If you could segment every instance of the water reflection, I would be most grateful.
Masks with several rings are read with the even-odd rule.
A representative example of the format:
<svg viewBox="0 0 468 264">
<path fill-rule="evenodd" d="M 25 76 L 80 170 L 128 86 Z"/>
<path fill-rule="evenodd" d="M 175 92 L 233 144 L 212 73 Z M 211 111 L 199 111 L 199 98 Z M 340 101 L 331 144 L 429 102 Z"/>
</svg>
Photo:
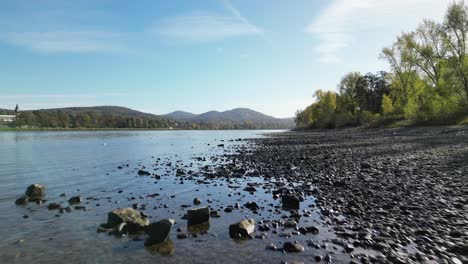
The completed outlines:
<svg viewBox="0 0 468 264">
<path fill-rule="evenodd" d="M 158 255 L 167 256 L 173 255 L 175 248 L 174 243 L 169 239 L 168 239 L 164 241 L 164 242 L 145 247 L 148 252 L 153 255 L 160 254 Z"/>
<path fill-rule="evenodd" d="M 187 229 L 189 233 L 193 235 L 196 234 L 204 234 L 208 233 L 208 232 L 210 228 L 210 222 L 203 222 L 205 223 L 194 225 L 187 225 Z"/>
</svg>

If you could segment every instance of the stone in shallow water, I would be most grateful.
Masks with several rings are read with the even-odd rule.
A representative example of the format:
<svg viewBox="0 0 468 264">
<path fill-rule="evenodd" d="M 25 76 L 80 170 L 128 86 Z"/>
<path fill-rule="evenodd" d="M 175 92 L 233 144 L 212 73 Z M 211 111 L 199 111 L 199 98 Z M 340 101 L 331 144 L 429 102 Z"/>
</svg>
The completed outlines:
<svg viewBox="0 0 468 264">
<path fill-rule="evenodd" d="M 260 209 L 257 203 L 255 202 L 248 202 L 244 204 L 245 207 L 253 211 L 258 211 Z"/>
<path fill-rule="evenodd" d="M 33 184 L 29 186 L 26 191 L 25 194 L 29 199 L 31 201 L 39 201 L 43 199 L 45 195 L 45 189 L 42 185 L 38 184 Z"/>
<path fill-rule="evenodd" d="M 70 205 L 71 203 L 71 205 L 80 203 L 82 201 L 82 197 L 80 196 L 73 196 L 75 197 L 71 197 L 68 201 Z"/>
<path fill-rule="evenodd" d="M 23 196 L 19 198 L 15 201 L 16 206 L 17 205 L 25 205 L 29 202 L 29 198 L 27 196 Z"/>
<path fill-rule="evenodd" d="M 168 237 L 172 227 L 174 225 L 175 221 L 174 219 L 164 219 L 157 222 L 151 224 L 146 227 L 145 226 L 145 231 L 150 237 L 146 240 L 145 245 L 152 245 L 161 243 L 165 241 Z"/>
<path fill-rule="evenodd" d="M 207 207 L 200 207 L 202 208 L 189 209 L 187 213 L 188 225 L 195 225 L 203 223 L 209 221 L 210 215 L 210 209 Z"/>
<path fill-rule="evenodd" d="M 107 225 L 109 228 L 113 228 L 121 223 L 126 223 L 128 230 L 130 233 L 139 231 L 143 230 L 145 226 L 149 225 L 149 220 L 147 216 L 134 209 L 130 208 L 126 208 L 122 209 L 119 209 L 109 212 L 108 217 L 108 221 Z"/>
<path fill-rule="evenodd" d="M 240 239 L 246 239 L 251 238 L 255 230 L 255 220 L 251 219 L 246 219 L 234 224 L 229 225 L 229 233 L 231 238 Z"/>
<path fill-rule="evenodd" d="M 194 198 L 193 204 L 196 205 L 200 205 L 202 203 L 200 198 Z"/>
<path fill-rule="evenodd" d="M 61 208 L 61 205 L 56 203 L 51 203 L 47 205 L 47 208 L 50 210 L 57 210 Z"/>
<path fill-rule="evenodd" d="M 288 194 L 286 194 L 282 196 L 282 201 L 283 207 L 293 209 L 299 209 L 300 205 L 300 201 L 298 197 L 294 195 Z"/>
<path fill-rule="evenodd" d="M 295 243 L 287 242 L 283 244 L 283 250 L 289 253 L 296 253 L 304 251 L 304 247 L 300 244 L 296 242 Z"/>
</svg>

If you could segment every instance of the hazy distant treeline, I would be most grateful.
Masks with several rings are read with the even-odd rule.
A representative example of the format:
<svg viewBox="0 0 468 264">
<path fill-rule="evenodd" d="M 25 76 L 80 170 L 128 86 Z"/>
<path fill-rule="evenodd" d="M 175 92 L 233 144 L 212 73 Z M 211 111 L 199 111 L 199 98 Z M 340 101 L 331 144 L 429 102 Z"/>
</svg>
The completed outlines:
<svg viewBox="0 0 468 264">
<path fill-rule="evenodd" d="M 278 129 L 285 128 L 284 124 L 272 122 L 253 122 L 249 121 L 241 122 L 219 121 L 215 122 L 188 122 L 178 121 L 161 117 L 159 118 L 133 117 L 108 113 L 104 114 L 92 111 L 82 112 L 72 112 L 48 110 L 40 110 L 36 111 L 23 111 L 18 114 L 15 122 L 10 124 L 2 124 L 19 128 L 71 128 L 75 129 L 98 128 L 116 128 L 166 129 L 170 128 L 179 129 Z M 5 114 L 11 114 L 14 112 L 5 110 Z"/>
<path fill-rule="evenodd" d="M 385 60 L 390 64 L 391 72 L 379 72 L 375 74 L 370 73 L 363 75 L 358 72 L 353 72 L 344 76 L 338 86 L 338 92 L 318 90 L 315 95 L 317 101 L 305 109 L 296 113 L 295 123 L 299 127 L 312 127 L 329 128 L 354 125 L 380 124 L 405 120 L 410 123 L 453 124 L 468 124 L 468 60 L 467 52 L 468 34 L 468 6 L 462 1 L 452 3 L 446 12 L 443 23 L 438 23 L 432 20 L 424 20 L 414 31 L 401 34 L 392 45 L 383 49 L 379 57 Z"/>
</svg>

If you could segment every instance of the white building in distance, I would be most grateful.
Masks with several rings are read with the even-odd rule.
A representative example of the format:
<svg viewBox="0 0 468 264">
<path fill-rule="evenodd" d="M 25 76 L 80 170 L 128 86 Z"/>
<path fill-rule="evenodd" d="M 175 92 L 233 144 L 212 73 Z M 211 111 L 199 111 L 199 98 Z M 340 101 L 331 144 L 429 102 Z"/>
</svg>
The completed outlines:
<svg viewBox="0 0 468 264">
<path fill-rule="evenodd" d="M 15 122 L 13 121 L 16 119 L 16 115 L 0 115 L 0 122 L 7 123 Z"/>
</svg>

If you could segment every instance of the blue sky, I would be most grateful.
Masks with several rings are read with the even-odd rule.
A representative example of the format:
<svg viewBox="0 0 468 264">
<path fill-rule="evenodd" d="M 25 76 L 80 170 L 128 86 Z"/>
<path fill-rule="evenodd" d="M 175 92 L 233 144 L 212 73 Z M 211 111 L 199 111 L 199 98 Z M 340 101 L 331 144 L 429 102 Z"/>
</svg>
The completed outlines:
<svg viewBox="0 0 468 264">
<path fill-rule="evenodd" d="M 51 0 L 0 0 L 0 108 L 13 108 L 17 102 L 22 109 L 32 109 L 74 106 L 118 105 L 161 115 L 178 109 L 199 113 L 211 110 L 226 110 L 238 107 L 248 107 L 278 117 L 289 117 L 312 102 L 314 91 L 318 89 L 335 90 L 340 78 L 349 71 L 373 72 L 387 69 L 387 65 L 378 59 L 381 48 L 391 44 L 400 32 L 412 30 L 424 17 L 441 21 L 450 0 L 277 0 L 173 0 L 169 1 L 157 0 L 123 1 L 115 0 L 77 0 L 73 1 Z"/>
</svg>

